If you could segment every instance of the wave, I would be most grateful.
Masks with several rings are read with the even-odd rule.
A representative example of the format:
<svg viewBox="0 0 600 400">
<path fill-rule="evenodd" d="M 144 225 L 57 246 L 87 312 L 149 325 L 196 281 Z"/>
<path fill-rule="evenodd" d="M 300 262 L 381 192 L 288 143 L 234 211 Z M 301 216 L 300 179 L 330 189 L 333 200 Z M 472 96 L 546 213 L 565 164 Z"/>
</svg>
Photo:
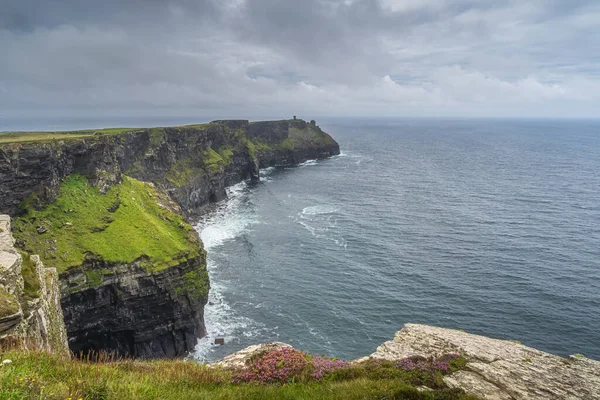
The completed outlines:
<svg viewBox="0 0 600 400">
<path fill-rule="evenodd" d="M 306 207 L 302 210 L 301 215 L 307 216 L 308 215 L 317 215 L 332 214 L 338 211 L 340 209 L 332 205 L 315 205 L 317 206 L 312 206 Z"/>
<path fill-rule="evenodd" d="M 216 209 L 212 212 L 204 216 L 194 227 L 198 232 L 204 244 L 205 249 L 211 249 L 239 236 L 247 230 L 252 225 L 259 222 L 251 210 L 242 210 L 241 204 L 245 201 L 248 188 L 247 183 L 243 182 L 227 189 L 227 200 L 217 204 Z"/>
<path fill-rule="evenodd" d="M 298 167 L 302 167 L 316 165 L 318 164 L 318 160 L 308 160 L 302 163 L 298 164 Z"/>
<path fill-rule="evenodd" d="M 305 207 L 297 216 L 293 217 L 294 221 L 305 228 L 316 238 L 324 238 L 332 241 L 337 245 L 341 247 L 347 248 L 347 241 L 342 237 L 336 234 L 338 218 L 340 209 L 336 205 L 322 204 L 321 205 L 317 205 Z"/>
<path fill-rule="evenodd" d="M 226 282 L 219 279 L 219 266 L 215 259 L 213 252 L 209 251 L 207 259 L 207 269 L 211 283 L 211 287 L 208 297 L 208 303 L 205 308 L 204 318 L 207 331 L 207 335 L 199 340 L 192 357 L 199 361 L 210 361 L 220 357 L 223 346 L 215 345 L 213 341 L 217 338 L 224 338 L 226 343 L 235 345 L 243 337 L 259 336 L 267 330 L 264 325 L 244 316 L 240 315 L 228 304 L 225 294 L 227 290 Z M 248 185 L 243 182 L 227 189 L 228 199 L 216 205 L 215 209 L 202 218 L 194 227 L 198 232 L 204 244 L 205 249 L 212 250 L 247 233 L 258 221 L 253 209 L 247 206 L 249 199 Z"/>
</svg>

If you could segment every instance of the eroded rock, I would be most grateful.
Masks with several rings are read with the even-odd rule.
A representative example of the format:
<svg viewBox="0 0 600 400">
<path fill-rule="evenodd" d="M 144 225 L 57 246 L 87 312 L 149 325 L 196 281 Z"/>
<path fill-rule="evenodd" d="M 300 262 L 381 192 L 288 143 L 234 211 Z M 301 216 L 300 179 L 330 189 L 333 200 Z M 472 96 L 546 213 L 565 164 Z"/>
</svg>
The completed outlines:
<svg viewBox="0 0 600 400">
<path fill-rule="evenodd" d="M 443 378 L 450 387 L 461 388 L 468 392 L 490 400 L 543 400 L 600 399 L 600 362 L 581 357 L 573 357 L 569 360 L 510 341 L 500 340 L 449 329 L 413 324 L 406 324 L 403 329 L 396 333 L 394 340 L 384 343 L 369 357 L 377 359 L 396 360 L 417 355 L 428 357 L 450 353 L 459 353 L 468 359 L 467 369 Z"/>
<path fill-rule="evenodd" d="M 66 331 L 60 301 L 60 292 L 57 271 L 53 268 L 45 268 L 38 256 L 27 256 L 34 265 L 34 276 L 28 278 L 36 281 L 39 289 L 35 297 L 27 296 L 24 291 L 24 280 L 22 272 L 23 258 L 14 247 L 15 242 L 11 232 L 11 219 L 5 215 L 0 215 L 0 292 L 11 297 L 11 301 L 17 302 L 18 311 L 4 315 L 0 315 L 0 339 L 10 343 L 19 343 L 26 348 L 32 348 L 45 350 L 58 354 L 68 355 L 68 351 Z M 4 310 L 11 310 L 5 306 Z"/>
<path fill-rule="evenodd" d="M 261 353 L 268 351 L 278 350 L 284 348 L 292 348 L 291 345 L 281 342 L 270 342 L 251 346 L 232 354 L 216 362 L 208 364 L 209 366 L 230 369 L 236 369 L 243 368 L 248 360 Z"/>
</svg>

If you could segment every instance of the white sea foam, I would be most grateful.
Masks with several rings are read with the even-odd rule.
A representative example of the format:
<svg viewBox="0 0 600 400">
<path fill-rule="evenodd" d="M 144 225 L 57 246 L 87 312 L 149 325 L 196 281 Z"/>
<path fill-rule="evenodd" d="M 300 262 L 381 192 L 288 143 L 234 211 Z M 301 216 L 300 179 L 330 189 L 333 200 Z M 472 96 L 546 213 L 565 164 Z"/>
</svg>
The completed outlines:
<svg viewBox="0 0 600 400">
<path fill-rule="evenodd" d="M 258 335 L 266 329 L 264 325 L 238 314 L 227 302 L 224 295 L 227 289 L 227 282 L 218 280 L 218 265 L 211 254 L 216 248 L 233 239 L 242 235 L 258 222 L 252 210 L 242 207 L 244 201 L 247 201 L 247 183 L 241 183 L 227 189 L 228 199 L 217 205 L 215 210 L 211 212 L 196 224 L 195 229 L 199 232 L 205 247 L 208 251 L 207 268 L 211 282 L 211 286 L 205 311 L 204 318 L 208 335 L 198 341 L 193 357 L 200 361 L 209 361 L 213 359 L 212 354 L 220 347 L 214 344 L 214 338 L 224 338 L 226 343 L 236 342 L 240 336 L 251 337 Z"/>
<path fill-rule="evenodd" d="M 271 175 L 276 169 L 275 167 L 267 167 L 269 168 L 260 169 L 259 174 L 261 178 L 264 177 Z"/>
<path fill-rule="evenodd" d="M 306 207 L 302 210 L 301 215 L 315 215 L 332 214 L 338 211 L 340 209 L 332 205 L 315 205 L 317 206 L 312 206 Z"/>
<path fill-rule="evenodd" d="M 323 204 L 313 206 L 305 207 L 297 216 L 293 217 L 294 221 L 306 228 L 314 237 L 327 239 L 332 241 L 341 247 L 347 248 L 347 241 L 342 237 L 337 234 L 337 227 L 339 207 L 333 205 Z"/>
<path fill-rule="evenodd" d="M 319 160 L 308 160 L 302 163 L 298 164 L 298 167 L 303 167 L 308 166 L 317 165 L 318 161 Z"/>
<path fill-rule="evenodd" d="M 228 200 L 219 204 L 215 210 L 207 215 L 196 224 L 195 228 L 199 233 L 206 249 L 210 249 L 220 245 L 228 240 L 236 238 L 240 235 L 250 226 L 258 222 L 250 212 L 244 212 L 240 209 L 240 205 L 243 200 L 247 187 L 247 183 L 243 182 L 227 189 Z"/>
</svg>

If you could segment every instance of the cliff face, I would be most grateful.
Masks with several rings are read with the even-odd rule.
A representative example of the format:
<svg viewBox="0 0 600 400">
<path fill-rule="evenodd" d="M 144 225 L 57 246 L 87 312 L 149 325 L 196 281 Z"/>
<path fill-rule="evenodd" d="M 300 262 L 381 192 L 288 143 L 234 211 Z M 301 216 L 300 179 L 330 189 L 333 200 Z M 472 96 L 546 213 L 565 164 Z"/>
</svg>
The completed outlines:
<svg viewBox="0 0 600 400">
<path fill-rule="evenodd" d="M 241 120 L 180 127 L 62 134 L 51 140 L 19 141 L 0 145 L 0 211 L 16 215 L 14 232 L 19 248 L 39 255 L 45 264 L 58 270 L 61 282 L 61 299 L 71 349 L 78 353 L 96 350 L 116 350 L 122 354 L 143 357 L 181 356 L 194 349 L 197 338 L 205 334 L 203 311 L 209 287 L 204 251 L 196 233 L 182 215 L 192 215 L 208 203 L 226 198 L 226 187 L 246 179 L 258 180 L 259 166 L 286 165 L 339 154 L 339 145 L 315 124 L 298 120 L 251 123 Z"/>
<path fill-rule="evenodd" d="M 145 182 L 151 182 L 167 192 L 182 208 L 185 213 L 193 212 L 204 205 L 225 198 L 225 187 L 247 179 L 258 179 L 258 166 L 288 165 L 339 154 L 339 145 L 316 125 L 300 120 L 269 121 L 251 123 L 245 120 L 217 121 L 207 124 L 168 128 L 158 128 L 124 131 L 117 134 L 91 133 L 85 137 L 75 133 L 72 140 L 66 133 L 59 139 L 0 144 L 0 212 L 12 215 L 20 214 L 19 205 L 32 194 L 37 195 L 41 204 L 54 201 L 62 179 L 75 173 L 88 177 L 91 183 L 103 191 L 121 180 L 122 173 Z"/>
<path fill-rule="evenodd" d="M 45 268 L 38 256 L 21 255 L 14 247 L 14 240 L 11 234 L 11 219 L 5 215 L 0 215 L 0 342 L 19 342 L 25 346 L 65 355 L 68 354 L 66 331 L 60 301 L 60 296 L 58 276 L 55 268 Z"/>
<path fill-rule="evenodd" d="M 198 271 L 204 271 L 204 257 L 200 256 L 180 263 L 173 267 L 151 274 L 137 262 L 126 264 L 113 264 L 98 262 L 84 267 L 103 271 L 94 287 L 88 287 L 88 276 L 80 269 L 71 270 L 62 275 L 63 293 L 71 293 L 63 296 L 62 303 L 68 327 L 69 342 L 72 352 L 78 354 L 100 349 L 138 357 L 175 357 L 184 355 L 193 349 L 198 339 L 206 334 L 203 317 L 203 308 L 206 302 L 206 295 L 204 291 L 195 295 L 186 285 L 190 275 L 199 280 Z M 84 287 L 81 291 L 73 288 Z"/>
</svg>

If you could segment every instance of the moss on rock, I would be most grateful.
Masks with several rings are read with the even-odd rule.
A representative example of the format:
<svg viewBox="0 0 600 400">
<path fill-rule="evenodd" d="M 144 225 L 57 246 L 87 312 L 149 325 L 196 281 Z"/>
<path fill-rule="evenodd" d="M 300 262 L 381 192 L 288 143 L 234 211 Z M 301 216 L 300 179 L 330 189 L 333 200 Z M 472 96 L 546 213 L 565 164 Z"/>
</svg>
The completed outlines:
<svg viewBox="0 0 600 400">
<path fill-rule="evenodd" d="M 197 299 L 202 298 L 207 296 L 209 289 L 209 279 L 207 271 L 204 269 L 202 270 L 198 269 L 188 272 L 181 276 L 183 283 L 181 287 L 176 289 L 176 294 L 185 294 L 189 296 L 193 299 Z"/>
<path fill-rule="evenodd" d="M 24 283 L 24 288 L 23 293 L 25 297 L 29 300 L 35 299 L 40 297 L 41 293 L 41 283 L 37 273 L 35 264 L 31 258 L 31 256 L 25 252 L 21 252 L 22 260 L 22 275 Z"/>
<path fill-rule="evenodd" d="M 189 183 L 193 177 L 202 173 L 203 169 L 191 158 L 187 158 L 173 164 L 169 170 L 165 173 L 165 177 L 167 181 L 173 184 L 178 187 L 182 187 Z"/>
<path fill-rule="evenodd" d="M 221 167 L 226 164 L 222 156 L 210 147 L 203 153 L 203 162 L 205 167 L 212 173 L 218 172 Z"/>
<path fill-rule="evenodd" d="M 202 246 L 191 226 L 178 214 L 168 208 L 169 200 L 166 195 L 159 192 L 152 185 L 124 176 L 121 183 L 111 187 L 105 195 L 89 184 L 88 179 L 80 175 L 70 175 L 60 186 L 58 196 L 54 202 L 41 208 L 37 207 L 35 199 L 29 198 L 21 205 L 25 213 L 15 221 L 15 235 L 21 246 L 30 253 L 39 254 L 47 267 L 55 267 L 60 272 L 79 266 L 88 258 L 100 259 L 110 263 L 130 263 L 139 259 L 145 259 L 144 267 L 151 271 L 157 271 L 177 264 L 178 260 L 196 256 L 202 251 Z"/>
</svg>

